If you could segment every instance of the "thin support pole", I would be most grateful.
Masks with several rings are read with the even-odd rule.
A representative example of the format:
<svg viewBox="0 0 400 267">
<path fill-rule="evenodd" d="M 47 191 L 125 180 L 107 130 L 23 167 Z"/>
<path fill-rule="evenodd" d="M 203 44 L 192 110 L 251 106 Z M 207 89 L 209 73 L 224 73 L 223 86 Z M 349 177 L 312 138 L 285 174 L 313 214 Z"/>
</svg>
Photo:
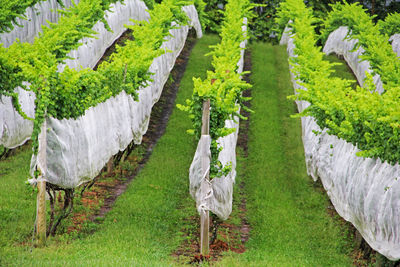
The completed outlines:
<svg viewBox="0 0 400 267">
<path fill-rule="evenodd" d="M 36 231 L 37 237 L 37 246 L 40 247 L 44 246 L 46 242 L 46 205 L 45 201 L 46 189 L 46 182 L 42 180 L 39 180 L 37 184 L 38 191 L 37 196 L 37 224 L 36 228 L 37 232 Z"/>
<path fill-rule="evenodd" d="M 41 247 L 46 244 L 46 184 L 47 160 L 47 156 L 46 152 L 47 144 L 47 121 L 45 120 L 41 128 L 41 132 L 39 136 L 39 143 L 38 158 L 42 169 L 40 169 L 41 174 L 38 178 L 37 187 L 38 191 L 37 196 L 37 220 L 36 224 L 37 246 Z"/>
<path fill-rule="evenodd" d="M 200 218 L 200 224 L 201 222 L 200 231 L 200 251 L 201 255 L 205 256 L 209 255 L 209 227 L 210 221 L 209 212 L 208 210 L 201 213 Z M 209 99 L 203 103 L 202 126 L 202 135 L 209 135 L 209 131 L 210 109 L 210 101 Z M 209 169 L 209 160 L 207 159 L 208 155 L 203 155 L 202 164 L 202 169 L 205 170 Z M 201 189 L 204 193 L 208 188 L 208 183 L 201 183 Z M 209 172 L 204 179 L 209 180 Z"/>
</svg>

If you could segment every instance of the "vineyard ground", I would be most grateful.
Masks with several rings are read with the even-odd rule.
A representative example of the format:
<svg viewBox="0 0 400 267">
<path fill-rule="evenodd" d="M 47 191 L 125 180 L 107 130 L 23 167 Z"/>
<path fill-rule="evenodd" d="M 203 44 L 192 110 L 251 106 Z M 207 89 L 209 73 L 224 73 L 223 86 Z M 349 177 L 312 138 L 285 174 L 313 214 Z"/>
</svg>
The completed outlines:
<svg viewBox="0 0 400 267">
<path fill-rule="evenodd" d="M 238 148 L 238 176 L 235 188 L 234 209 L 231 217 L 220 230 L 219 237 L 232 250 L 217 254 L 218 260 L 203 265 L 232 266 L 352 266 L 355 257 L 350 257 L 354 250 L 351 230 L 338 218 L 320 185 L 314 183 L 306 174 L 299 119 L 291 119 L 290 115 L 296 112 L 294 104 L 285 97 L 293 93 L 289 75 L 285 47 L 272 46 L 268 44 L 253 44 L 251 48 L 252 56 L 252 109 L 256 112 L 251 115 L 248 138 L 238 142 L 243 144 Z M 33 228 L 35 209 L 35 194 L 27 191 L 24 184 L 29 170 L 30 151 L 27 145 L 10 158 L 0 162 L 0 187 L 3 192 L 0 196 L 0 266 L 163 266 L 182 265 L 189 262 L 190 257 L 177 255 L 182 244 L 193 245 L 198 229 L 197 214 L 194 203 L 188 193 L 188 170 L 196 145 L 192 137 L 184 133 L 192 125 L 186 114 L 174 108 L 165 132 L 155 147 L 149 160 L 125 191 L 115 202 L 114 206 L 92 233 L 74 239 L 67 235 L 51 239 L 47 247 L 33 250 L 29 241 Z M 184 76 L 181 81 L 176 103 L 183 103 L 190 96 L 193 89 L 192 76 L 204 78 L 207 69 L 211 69 L 210 58 L 203 58 L 209 50 L 208 46 L 219 41 L 218 36 L 206 35 L 193 48 Z M 248 229 L 242 229 L 243 225 L 250 228 L 250 237 L 242 236 Z M 235 232 L 237 240 L 228 240 L 232 236 L 229 231 Z M 249 239 L 244 248 L 238 240 L 243 242 Z M 248 148 L 242 146 L 247 141 Z"/>
</svg>

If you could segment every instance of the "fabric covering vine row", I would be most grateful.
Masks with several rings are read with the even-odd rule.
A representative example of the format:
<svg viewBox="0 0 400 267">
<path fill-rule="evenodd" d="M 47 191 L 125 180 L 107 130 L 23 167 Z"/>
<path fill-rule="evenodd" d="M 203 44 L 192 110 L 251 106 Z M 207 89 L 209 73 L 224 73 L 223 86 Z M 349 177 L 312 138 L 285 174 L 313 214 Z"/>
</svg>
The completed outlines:
<svg viewBox="0 0 400 267">
<path fill-rule="evenodd" d="M 352 144 L 330 133 L 327 129 L 321 129 L 314 117 L 302 117 L 303 139 L 307 168 L 310 175 L 316 180 L 320 178 L 333 204 L 340 215 L 354 225 L 371 247 L 391 260 L 396 260 L 400 259 L 399 219 L 400 215 L 398 208 L 400 204 L 400 188 L 399 175 L 400 167 L 398 163 L 390 164 L 379 159 L 358 157 L 360 150 Z M 322 56 L 318 55 L 317 48 L 309 48 L 315 44 L 315 39 L 311 41 L 304 33 L 312 31 L 311 20 L 298 15 L 288 27 L 296 26 L 296 31 L 286 28 L 286 33 L 282 38 L 282 44 L 287 43 L 289 56 L 292 63 L 292 80 L 296 93 L 309 90 L 309 83 L 313 84 L 317 77 L 324 76 L 319 73 L 320 68 L 313 68 L 315 73 L 303 73 L 305 65 L 299 66 L 306 59 L 305 55 L 311 51 L 319 56 L 309 59 L 310 65 L 315 64 L 312 60 L 321 64 Z M 367 88 L 379 88 L 380 78 L 376 77 L 374 86 L 370 86 L 372 77 L 367 75 L 362 71 L 371 71 L 369 62 L 359 60 L 367 48 L 360 46 L 358 50 L 353 50 L 358 40 L 345 38 L 348 30 L 344 27 L 340 27 L 328 35 L 324 50 L 327 54 L 333 52 L 343 55 L 353 69 L 359 81 L 365 82 Z M 312 106 L 308 102 L 300 100 L 296 101 L 300 112 Z M 325 90 L 326 83 L 317 83 L 321 90 Z M 289 1 L 293 4 L 303 5 L 301 1 Z M 387 89 L 386 84 L 383 82 L 383 88 Z M 310 16 L 306 10 L 302 13 Z M 370 80 L 364 81 L 365 76 Z M 377 93 L 367 92 L 372 95 Z M 302 81 L 310 77 L 306 82 Z M 389 36 L 386 41 L 388 45 Z"/>
</svg>

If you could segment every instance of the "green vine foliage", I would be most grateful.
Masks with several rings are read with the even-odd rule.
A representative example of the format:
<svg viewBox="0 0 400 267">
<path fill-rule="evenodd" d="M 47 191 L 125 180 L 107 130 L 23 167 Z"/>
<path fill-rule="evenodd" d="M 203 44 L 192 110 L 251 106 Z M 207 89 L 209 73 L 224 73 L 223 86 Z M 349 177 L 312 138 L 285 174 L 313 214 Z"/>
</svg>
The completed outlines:
<svg viewBox="0 0 400 267">
<path fill-rule="evenodd" d="M 225 19 L 225 11 L 227 6 L 228 0 L 205 0 L 205 11 L 207 18 L 207 23 L 205 28 L 209 32 L 220 33 Z M 257 31 L 258 35 L 261 31 L 267 30 L 261 27 L 265 26 L 258 25 L 260 23 L 262 14 L 259 12 L 257 12 L 257 7 L 262 6 L 266 6 L 270 7 L 270 5 L 262 3 L 258 4 L 253 3 L 266 2 L 261 0 L 253 0 L 251 1 L 247 1 L 252 3 L 252 7 L 253 11 L 258 13 L 256 17 L 253 12 L 248 14 L 251 16 L 247 19 L 249 20 L 255 18 L 252 22 L 248 24 L 249 28 L 249 33 L 253 35 L 255 25 L 257 25 Z M 268 8 L 268 12 L 272 12 L 274 11 Z"/>
<path fill-rule="evenodd" d="M 30 83 L 29 89 L 25 86 L 26 90 L 30 90 L 36 93 L 34 127 L 32 135 L 34 154 L 38 149 L 38 137 L 41 126 L 47 116 L 62 119 L 76 118 L 84 114 L 87 109 L 96 105 L 119 93 L 123 90 L 135 98 L 137 89 L 141 86 L 145 86 L 150 79 L 151 74 L 148 70 L 154 58 L 166 52 L 160 47 L 166 37 L 170 35 L 169 30 L 177 26 L 172 26 L 172 22 L 182 25 L 186 25 L 188 21 L 186 14 L 181 10 L 182 6 L 191 3 L 187 1 L 171 0 L 165 0 L 160 4 L 156 4 L 153 10 L 148 10 L 151 18 L 148 22 L 136 22 L 136 25 L 127 27 L 133 30 L 135 41 L 128 41 L 124 47 L 117 47 L 116 51 L 109 60 L 102 63 L 97 70 L 86 69 L 79 71 L 66 67 L 63 73 L 57 72 L 57 66 L 67 58 L 65 54 L 81 45 L 78 41 L 84 37 L 92 37 L 96 34 L 91 29 L 96 22 L 103 19 L 104 13 L 112 2 L 107 0 L 81 0 L 79 4 L 68 9 L 60 20 L 58 24 L 52 24 L 37 38 L 33 44 L 23 43 L 15 43 L 9 49 L 0 48 L 0 63 L 2 63 L 0 71 L 0 94 L 12 96 L 16 109 L 25 117 L 18 104 L 18 97 L 14 92 L 14 88 L 18 85 L 24 87 L 23 80 Z"/>
<path fill-rule="evenodd" d="M 206 3 L 202 0 L 194 0 L 194 4 L 198 13 L 200 22 L 203 30 L 205 30 L 209 24 L 210 22 L 209 16 L 207 15 L 206 10 Z"/>
<path fill-rule="evenodd" d="M 249 99 L 242 96 L 242 92 L 252 86 L 241 80 L 241 74 L 237 73 L 237 63 L 240 59 L 241 53 L 240 43 L 247 39 L 247 34 L 242 33 L 243 17 L 251 17 L 250 11 L 253 7 L 248 1 L 230 0 L 226 6 L 225 17 L 222 27 L 221 34 L 221 42 L 217 45 L 213 47 L 213 51 L 209 54 L 213 56 L 213 63 L 214 71 L 207 71 L 207 79 L 194 78 L 194 91 L 191 99 L 186 100 L 186 105 L 177 105 L 180 109 L 188 112 L 193 124 L 193 129 L 188 130 L 188 133 L 195 135 L 197 141 L 201 135 L 202 113 L 203 102 L 209 99 L 211 104 L 210 119 L 210 135 L 212 140 L 211 151 L 210 178 L 220 177 L 227 174 L 231 171 L 231 165 L 223 166 L 218 159 L 218 155 L 222 148 L 218 146 L 216 140 L 221 137 L 227 136 L 236 130 L 225 127 L 225 120 L 238 118 L 245 119 L 238 111 L 240 106 L 248 110 L 242 103 Z"/>
<path fill-rule="evenodd" d="M 385 19 L 383 20 L 378 21 L 378 26 L 380 30 L 381 34 L 385 34 L 389 36 L 392 36 L 393 34 L 400 33 L 400 13 L 399 13 L 395 12 L 397 13 L 392 13 L 387 15 Z"/>
<path fill-rule="evenodd" d="M 34 123 L 33 135 L 32 136 L 34 153 L 36 153 L 38 147 L 37 138 L 40 131 L 40 125 L 43 123 L 47 108 L 50 104 L 54 104 L 50 97 L 52 91 L 51 86 L 57 78 L 57 65 L 65 60 L 68 52 L 79 47 L 79 40 L 85 37 L 92 37 L 95 33 L 91 29 L 97 21 L 101 19 L 111 3 L 117 1 L 101 0 L 82 0 L 78 5 L 74 5 L 63 12 L 64 16 L 60 18 L 59 23 L 43 27 L 43 32 L 35 40 L 32 44 L 16 42 L 8 48 L 0 47 L 0 54 L 1 62 L 8 62 L 0 67 L 2 68 L 6 67 L 7 71 L 1 71 L 0 82 L 1 85 L 0 94 L 11 96 L 16 109 L 24 118 L 28 118 L 22 111 L 19 105 L 18 96 L 14 91 L 15 86 L 20 86 L 35 93 L 37 97 L 35 101 L 36 110 L 35 115 Z M 30 83 L 29 89 L 23 84 L 23 80 Z"/>
<path fill-rule="evenodd" d="M 251 40 L 257 40 L 276 42 L 280 39 L 279 33 L 282 32 L 283 28 L 279 29 L 278 25 L 275 22 L 277 11 L 282 0 L 250 0 L 254 5 L 254 11 L 257 15 L 249 25 L 249 31 Z M 206 0 L 206 12 L 208 16 L 208 23 L 205 29 L 212 32 L 220 32 L 220 26 L 223 20 L 223 11 L 227 1 L 225 0 Z M 366 0 L 362 1 L 358 0 L 346 0 L 350 3 L 357 2 L 362 2 L 363 6 L 370 8 L 369 12 L 372 13 L 377 14 L 377 18 L 384 18 L 388 13 L 400 10 L 399 9 L 400 3 L 393 1 L 388 5 L 383 1 L 374 1 Z M 306 5 L 314 10 L 314 16 L 320 19 L 315 31 L 319 34 L 319 25 L 324 19 L 327 12 L 331 10 L 330 5 L 338 2 L 342 3 L 342 0 L 308 0 L 304 1 Z M 284 23 L 283 27 L 287 25 Z"/>
<path fill-rule="evenodd" d="M 277 7 L 278 7 L 281 0 L 266 1 L 262 0 L 253 0 L 253 2 L 260 5 L 256 7 L 255 6 L 254 11 L 257 15 L 249 26 L 250 35 L 251 39 L 266 41 L 275 41 L 275 24 L 274 20 L 276 12 Z"/>
<path fill-rule="evenodd" d="M 280 38 L 279 33 L 283 31 L 283 28 L 280 29 L 278 24 L 275 23 L 277 11 L 279 7 L 282 0 L 271 0 L 267 1 L 263 0 L 252 0 L 251 2 L 255 4 L 254 11 L 257 15 L 249 26 L 250 36 L 251 40 L 259 40 L 271 42 L 278 43 Z M 305 2 L 307 6 L 313 8 L 314 11 L 317 18 L 321 18 L 323 19 L 327 11 L 330 10 L 329 4 L 339 1 L 341 2 L 341 0 L 310 0 Z M 287 25 L 284 23 L 283 27 Z M 318 33 L 318 26 L 316 30 Z"/>
<path fill-rule="evenodd" d="M 394 164 L 400 161 L 400 138 L 399 134 L 400 126 L 400 107 L 399 103 L 400 97 L 400 87 L 387 77 L 383 78 L 390 83 L 384 84 L 385 92 L 381 95 L 377 92 L 371 75 L 369 73 L 363 88 L 359 87 L 352 89 L 349 81 L 331 77 L 333 64 L 323 60 L 323 54 L 320 47 L 316 46 L 317 37 L 315 33 L 313 24 L 315 20 L 311 10 L 306 8 L 302 0 L 287 0 L 281 9 L 285 13 L 279 13 L 278 17 L 283 20 L 287 19 L 291 11 L 293 23 L 289 26 L 293 29 L 296 57 L 291 58 L 292 70 L 306 90 L 298 90 L 298 94 L 290 98 L 297 100 L 304 100 L 312 104 L 298 116 L 313 116 L 321 129 L 327 129 L 329 133 L 347 141 L 358 147 L 361 151 L 356 154 L 360 156 L 375 158 Z M 358 34 L 362 43 L 369 43 L 368 49 L 379 49 L 374 45 L 380 45 L 381 53 L 375 53 L 387 57 L 385 44 L 381 42 L 378 28 L 367 20 L 361 17 L 359 13 L 352 13 L 351 15 L 343 16 L 344 22 L 350 21 L 351 17 L 356 15 L 362 25 L 354 26 L 354 34 Z M 327 25 L 331 25 L 329 29 L 334 28 L 330 15 L 327 19 Z M 392 64 L 392 59 L 381 63 Z M 337 26 L 342 24 L 334 20 Z M 350 8 L 355 12 L 354 5 Z M 372 32 L 376 35 L 368 35 Z M 371 52 L 369 56 L 375 55 Z"/>
<path fill-rule="evenodd" d="M 221 26 L 224 19 L 224 13 L 225 7 L 227 3 L 227 0 L 206 0 L 205 12 L 206 12 L 208 19 L 208 23 L 206 26 L 205 30 L 210 32 L 219 33 L 221 30 Z"/>
</svg>

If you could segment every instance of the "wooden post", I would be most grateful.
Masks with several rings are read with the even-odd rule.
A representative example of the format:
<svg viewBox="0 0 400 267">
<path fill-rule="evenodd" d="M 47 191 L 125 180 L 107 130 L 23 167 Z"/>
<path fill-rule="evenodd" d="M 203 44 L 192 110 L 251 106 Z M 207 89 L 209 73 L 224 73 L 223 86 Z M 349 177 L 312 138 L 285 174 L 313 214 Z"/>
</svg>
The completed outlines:
<svg viewBox="0 0 400 267">
<path fill-rule="evenodd" d="M 201 212 L 200 221 L 201 225 L 200 234 L 200 253 L 204 256 L 208 256 L 209 254 L 209 211 Z M 203 103 L 202 126 L 202 135 L 209 135 L 209 131 L 210 109 L 210 101 L 209 99 Z M 204 159 L 204 157 L 208 157 L 208 155 L 203 155 L 202 165 L 202 169 L 205 170 L 209 169 L 209 160 Z M 208 183 L 201 183 L 201 191 L 205 192 L 208 188 Z M 209 172 L 208 172 L 205 179 L 209 180 Z"/>
<path fill-rule="evenodd" d="M 38 189 L 37 200 L 37 222 L 36 228 L 37 246 L 41 247 L 45 245 L 46 241 L 46 198 L 45 200 L 46 194 L 46 181 L 45 181 L 47 169 L 47 155 L 46 151 L 47 145 L 47 121 L 45 120 L 41 128 L 41 132 L 39 136 L 39 143 L 38 158 L 42 169 L 40 169 L 41 174 L 38 178 L 37 189 Z"/>
<path fill-rule="evenodd" d="M 111 176 L 112 174 L 114 162 L 114 157 L 112 156 L 108 162 L 107 165 L 107 175 Z"/>
</svg>

